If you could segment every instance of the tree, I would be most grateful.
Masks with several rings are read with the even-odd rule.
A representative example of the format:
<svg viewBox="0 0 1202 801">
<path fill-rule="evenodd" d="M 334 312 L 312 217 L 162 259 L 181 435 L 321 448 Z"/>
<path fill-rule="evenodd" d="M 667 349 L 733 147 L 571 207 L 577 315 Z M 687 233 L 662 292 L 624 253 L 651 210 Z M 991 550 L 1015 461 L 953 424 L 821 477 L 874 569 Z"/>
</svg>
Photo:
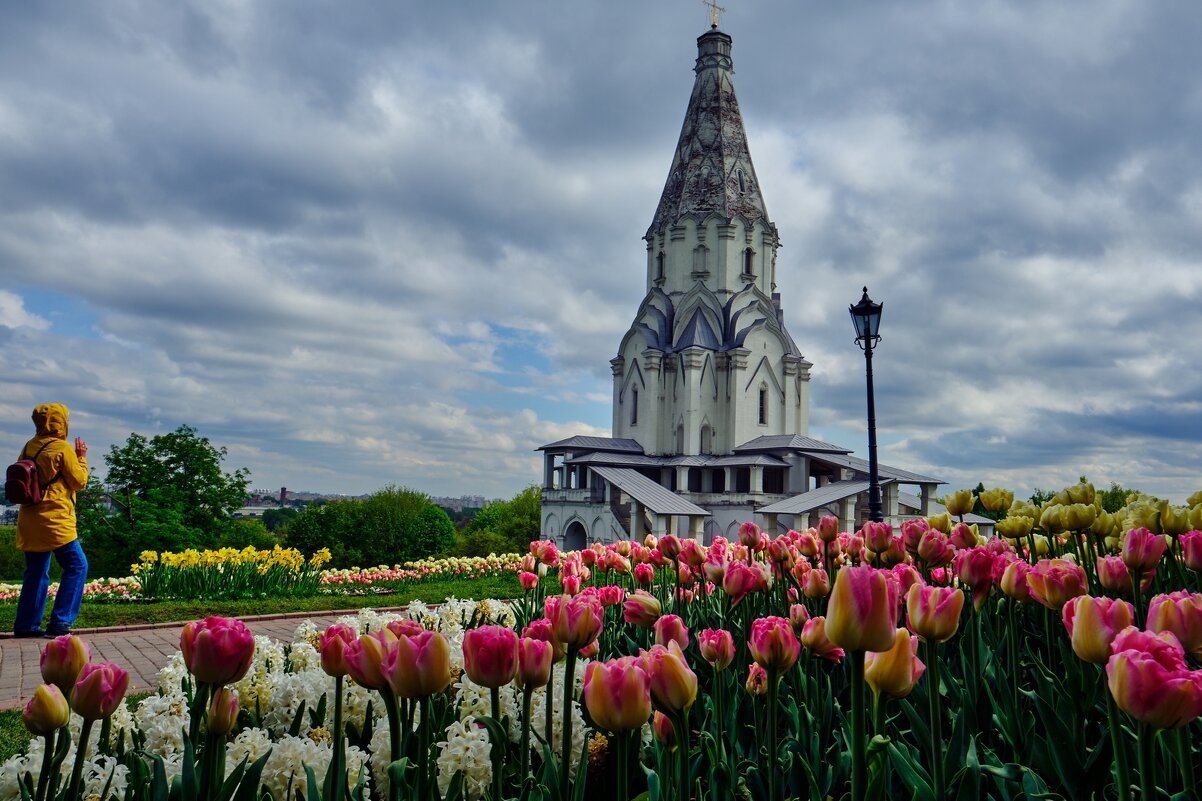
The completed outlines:
<svg viewBox="0 0 1202 801">
<path fill-rule="evenodd" d="M 531 541 L 539 539 L 541 535 L 541 487 L 533 484 L 508 501 L 489 504 L 476 515 L 463 532 L 461 544 L 486 532 L 500 536 L 508 541 L 511 552 L 526 552 Z"/>
<path fill-rule="evenodd" d="M 250 472 L 241 467 L 228 474 L 221 468 L 228 451 L 212 445 L 208 438 L 199 436 L 195 429 L 183 424 L 173 432 L 149 438 L 133 432 L 122 447 L 113 444 L 105 458 L 109 470 L 105 484 L 112 509 L 109 513 L 91 499 L 85 489 L 79 525 L 96 573 L 123 572 L 142 550 L 176 550 L 189 547 L 203 548 L 215 544 L 230 525 L 232 512 L 244 505 Z"/>
<path fill-rule="evenodd" d="M 262 523 L 268 532 L 274 533 L 278 531 L 286 531 L 288 523 L 300 513 L 297 509 L 290 507 L 280 507 L 282 508 L 266 509 L 262 515 Z"/>
<path fill-rule="evenodd" d="M 445 511 L 433 504 L 425 494 L 413 490 L 389 486 L 364 499 L 336 500 L 322 506 L 312 505 L 289 522 L 286 537 L 288 545 L 309 552 L 328 546 L 334 567 L 362 567 L 387 563 L 400 563 L 444 552 L 454 544 L 454 528 Z"/>
</svg>

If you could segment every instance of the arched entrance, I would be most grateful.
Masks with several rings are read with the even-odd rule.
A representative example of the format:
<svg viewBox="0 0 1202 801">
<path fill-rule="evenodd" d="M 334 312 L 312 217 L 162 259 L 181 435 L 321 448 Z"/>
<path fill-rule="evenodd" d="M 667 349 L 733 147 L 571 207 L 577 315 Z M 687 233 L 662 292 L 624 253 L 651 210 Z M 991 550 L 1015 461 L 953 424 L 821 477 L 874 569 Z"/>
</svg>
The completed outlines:
<svg viewBox="0 0 1202 801">
<path fill-rule="evenodd" d="M 582 550 L 586 547 L 587 541 L 587 533 L 585 528 L 581 522 L 577 520 L 570 523 L 565 532 L 564 539 L 564 550 L 569 551 Z"/>
</svg>

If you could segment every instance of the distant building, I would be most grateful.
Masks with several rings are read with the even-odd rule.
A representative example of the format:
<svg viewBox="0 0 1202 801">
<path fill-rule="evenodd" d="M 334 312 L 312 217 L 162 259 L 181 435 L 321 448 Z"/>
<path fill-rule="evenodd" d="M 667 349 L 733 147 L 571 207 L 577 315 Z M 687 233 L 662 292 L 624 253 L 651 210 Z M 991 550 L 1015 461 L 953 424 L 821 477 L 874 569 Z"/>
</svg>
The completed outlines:
<svg viewBox="0 0 1202 801">
<path fill-rule="evenodd" d="M 699 37 L 694 86 L 663 194 L 646 235 L 645 296 L 611 363 L 613 379 L 612 438 L 576 436 L 544 446 L 543 533 L 568 548 L 668 531 L 702 537 L 733 536 L 742 522 L 755 519 L 771 533 L 811 525 L 819 514 L 835 514 L 845 529 L 855 529 L 867 514 L 868 463 L 842 447 L 808 437 L 810 364 L 788 332 L 776 283 L 778 230 L 769 218 L 750 154 L 732 79 L 731 37 L 715 28 Z M 932 496 L 941 479 L 880 465 L 884 513 L 891 521 L 935 511 Z"/>
</svg>

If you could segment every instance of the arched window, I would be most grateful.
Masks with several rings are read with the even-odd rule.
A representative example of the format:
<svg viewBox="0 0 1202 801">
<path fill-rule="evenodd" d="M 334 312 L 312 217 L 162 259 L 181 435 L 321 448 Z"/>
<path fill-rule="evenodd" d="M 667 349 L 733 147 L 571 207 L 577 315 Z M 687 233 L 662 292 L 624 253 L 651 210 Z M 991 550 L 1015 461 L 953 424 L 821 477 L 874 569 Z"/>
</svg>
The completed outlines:
<svg viewBox="0 0 1202 801">
<path fill-rule="evenodd" d="M 705 425 L 701 428 L 700 435 L 700 454 L 710 454 L 712 451 L 712 431 L 709 425 Z"/>
<path fill-rule="evenodd" d="M 676 454 L 684 454 L 684 429 L 683 424 L 677 427 L 676 438 Z"/>
<path fill-rule="evenodd" d="M 754 261 L 755 251 L 749 247 L 743 251 L 743 273 L 747 276 L 754 276 Z"/>
<path fill-rule="evenodd" d="M 738 190 L 741 194 L 746 192 L 746 187 L 743 170 L 737 170 Z"/>
<path fill-rule="evenodd" d="M 660 251 L 656 257 L 656 281 L 662 281 L 665 279 L 665 255 L 663 251 Z"/>
<path fill-rule="evenodd" d="M 760 425 L 767 425 L 768 421 L 768 391 L 767 387 L 761 387 L 759 391 L 759 405 L 758 403 L 759 412 L 758 421 Z"/>
<path fill-rule="evenodd" d="M 637 425 L 638 421 L 638 404 L 639 396 L 637 388 L 632 388 L 631 401 L 631 409 L 630 424 L 633 426 Z"/>
</svg>

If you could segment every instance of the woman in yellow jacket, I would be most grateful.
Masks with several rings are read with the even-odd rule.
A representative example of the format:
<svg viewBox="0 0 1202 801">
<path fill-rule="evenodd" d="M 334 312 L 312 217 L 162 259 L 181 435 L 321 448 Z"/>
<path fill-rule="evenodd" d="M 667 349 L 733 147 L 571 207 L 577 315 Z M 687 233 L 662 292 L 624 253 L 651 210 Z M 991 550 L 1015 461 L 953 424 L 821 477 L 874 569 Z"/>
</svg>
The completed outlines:
<svg viewBox="0 0 1202 801">
<path fill-rule="evenodd" d="M 89 474 L 86 458 L 87 444 L 77 436 L 73 447 L 67 443 L 69 411 L 65 405 L 53 403 L 38 405 L 31 414 L 37 432 L 22 451 L 21 458 L 35 458 L 44 496 L 38 504 L 22 504 L 18 514 L 16 540 L 17 548 L 25 553 L 26 567 L 14 627 L 16 637 L 43 636 L 41 625 L 48 596 L 50 558 L 52 553 L 62 568 L 62 576 L 49 622 L 43 634 L 49 637 L 67 634 L 78 615 L 87 573 L 87 561 L 79 542 L 76 529 L 75 494 L 87 484 Z"/>
</svg>

